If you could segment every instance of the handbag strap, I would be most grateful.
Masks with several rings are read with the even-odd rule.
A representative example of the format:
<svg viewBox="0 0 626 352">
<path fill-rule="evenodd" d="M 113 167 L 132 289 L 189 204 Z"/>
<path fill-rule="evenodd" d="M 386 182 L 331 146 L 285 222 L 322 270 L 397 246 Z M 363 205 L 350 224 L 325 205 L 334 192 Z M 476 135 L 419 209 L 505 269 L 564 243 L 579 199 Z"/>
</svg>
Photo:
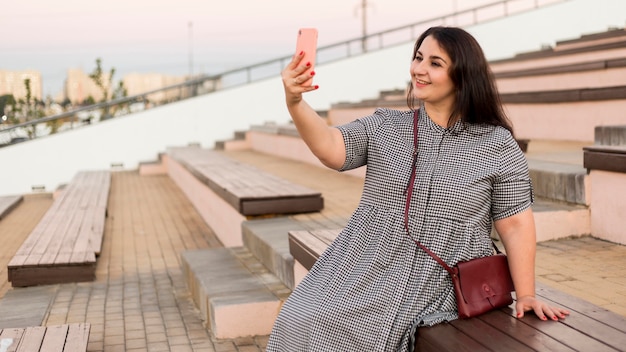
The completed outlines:
<svg viewBox="0 0 626 352">
<path fill-rule="evenodd" d="M 414 111 L 413 125 L 414 147 L 412 158 L 411 175 L 405 192 L 407 196 L 405 205 L 404 220 L 405 229 L 407 234 L 416 244 L 418 246 L 428 254 L 444 268 L 452 276 L 456 275 L 456 271 L 448 265 L 438 256 L 426 247 L 412 237 L 410 235 L 408 225 L 409 210 L 411 197 L 413 192 L 413 186 L 415 181 L 416 175 L 418 144 L 418 110 Z M 493 241 L 491 242 L 496 252 L 499 254 L 501 253 Z"/>
</svg>

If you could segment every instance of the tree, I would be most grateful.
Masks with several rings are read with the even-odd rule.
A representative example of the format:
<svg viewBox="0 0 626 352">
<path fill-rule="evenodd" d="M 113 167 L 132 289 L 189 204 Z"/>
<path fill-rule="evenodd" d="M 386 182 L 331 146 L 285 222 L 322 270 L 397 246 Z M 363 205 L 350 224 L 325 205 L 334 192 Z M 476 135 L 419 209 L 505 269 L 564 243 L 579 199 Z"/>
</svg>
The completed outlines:
<svg viewBox="0 0 626 352">
<path fill-rule="evenodd" d="M 12 94 L 8 94 L 0 96 L 0 118 L 7 116 L 7 122 L 15 124 L 17 121 L 15 118 L 14 114 L 9 114 L 9 112 L 13 112 L 16 110 L 16 106 L 17 102 Z M 5 122 L 4 120 L 0 122 L 1 123 Z"/>
<path fill-rule="evenodd" d="M 44 116 L 44 111 L 40 107 L 40 105 L 38 101 L 32 97 L 31 83 L 30 78 L 24 79 L 24 83 L 26 91 L 26 95 L 25 99 L 20 99 L 18 103 L 19 107 L 16 108 L 16 112 L 20 112 L 24 122 L 26 122 L 40 118 Z M 29 138 L 33 139 L 32 138 L 36 137 L 36 124 L 25 127 Z"/>
<path fill-rule="evenodd" d="M 108 101 L 109 93 L 112 80 L 115 73 L 115 68 L 111 68 L 108 77 L 104 77 L 104 73 L 102 69 L 102 63 L 100 58 L 96 58 L 96 67 L 92 73 L 89 76 L 95 84 L 102 92 L 102 98 L 101 102 L 105 102 Z"/>
<path fill-rule="evenodd" d="M 113 78 L 116 71 L 114 67 L 111 68 L 107 78 L 102 68 L 102 60 L 98 57 L 96 60 L 96 67 L 92 73 L 89 76 L 102 93 L 102 97 L 101 102 L 105 102 L 109 101 L 109 93 L 112 93 L 111 99 L 121 98 L 127 96 L 127 91 L 122 81 L 120 81 L 117 87 L 112 92 Z M 109 106 L 104 106 L 102 113 L 102 118 L 104 119 L 112 117 L 109 111 Z"/>
</svg>

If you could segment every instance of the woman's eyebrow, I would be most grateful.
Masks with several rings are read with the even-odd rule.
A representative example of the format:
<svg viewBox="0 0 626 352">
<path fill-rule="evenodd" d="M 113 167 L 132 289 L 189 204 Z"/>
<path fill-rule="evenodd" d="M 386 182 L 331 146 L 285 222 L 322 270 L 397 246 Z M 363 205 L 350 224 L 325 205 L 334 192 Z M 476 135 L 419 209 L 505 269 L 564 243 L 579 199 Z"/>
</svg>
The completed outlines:
<svg viewBox="0 0 626 352">
<path fill-rule="evenodd" d="M 447 64 L 447 61 L 441 57 L 440 56 L 432 55 L 429 58 L 432 60 L 440 60 Z M 424 56 L 418 49 L 417 54 L 418 54 L 423 57 Z"/>
</svg>

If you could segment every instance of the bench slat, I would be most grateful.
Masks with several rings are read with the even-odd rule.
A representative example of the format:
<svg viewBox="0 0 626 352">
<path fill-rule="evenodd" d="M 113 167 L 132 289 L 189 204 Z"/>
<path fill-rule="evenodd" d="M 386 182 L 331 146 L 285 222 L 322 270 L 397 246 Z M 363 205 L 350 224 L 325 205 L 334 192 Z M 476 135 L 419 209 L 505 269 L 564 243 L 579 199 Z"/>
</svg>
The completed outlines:
<svg viewBox="0 0 626 352">
<path fill-rule="evenodd" d="M 24 332 L 23 336 L 16 351 L 17 352 L 28 352 L 39 351 L 46 331 L 46 327 L 28 327 Z"/>
<path fill-rule="evenodd" d="M 455 328 L 462 332 L 466 335 L 478 341 L 482 344 L 489 350 L 511 351 L 524 352 L 532 352 L 534 350 L 518 341 L 508 334 L 486 323 L 480 319 L 466 319 L 456 321 L 452 324 Z"/>
<path fill-rule="evenodd" d="M 64 352 L 83 352 L 87 349 L 90 330 L 90 325 L 82 323 L 80 324 L 74 324 L 69 326 L 68 332 L 64 348 Z"/>
<path fill-rule="evenodd" d="M 45 241 L 44 237 L 50 232 L 54 232 L 59 225 L 60 227 L 60 221 L 55 221 L 55 215 L 60 204 L 55 201 L 37 225 L 16 252 L 16 256 L 13 257 L 8 266 L 18 266 L 23 265 L 40 240 Z"/>
<path fill-rule="evenodd" d="M 538 295 L 564 306 L 575 310 L 580 313 L 590 317 L 626 334 L 626 317 L 621 316 L 605 309 L 597 306 L 589 302 L 562 292 L 549 287 L 538 282 L 536 290 Z"/>
<path fill-rule="evenodd" d="M 583 312 L 580 311 L 577 304 L 572 304 L 575 300 L 571 299 L 567 305 L 544 291 L 542 295 L 544 299 L 558 305 L 564 306 L 572 311 L 569 317 L 562 322 L 564 324 L 591 337 L 596 340 L 600 341 L 616 350 L 622 350 L 626 345 L 626 334 L 617 328 L 588 316 Z M 625 318 L 619 327 L 623 330 L 626 325 L 626 320 Z M 616 314 L 606 311 L 606 316 Z M 564 292 L 559 295 L 564 298 Z M 614 321 L 620 317 L 613 317 Z M 596 310 L 601 309 L 599 306 Z"/>
<path fill-rule="evenodd" d="M 531 313 L 523 318 L 524 323 L 533 328 L 539 330 L 560 342 L 569 346 L 578 351 L 588 351 L 601 352 L 606 351 L 615 352 L 616 350 L 599 341 L 588 335 L 583 331 L 575 329 L 562 322 L 542 321 L 537 318 Z M 565 321 L 575 319 L 576 314 L 574 313 L 565 319 Z"/>
<path fill-rule="evenodd" d="M 72 246 L 73 239 L 76 238 L 81 219 L 80 219 L 84 212 L 80 210 L 74 210 L 78 205 L 80 200 L 77 199 L 72 208 L 59 213 L 57 217 L 57 221 L 62 222 L 62 226 L 58 229 L 62 231 L 55 231 L 54 235 L 49 236 L 50 240 L 48 243 L 39 242 L 37 246 L 38 252 L 35 254 L 42 253 L 42 255 L 37 263 L 33 263 L 31 264 L 46 265 L 54 265 L 57 261 L 64 262 L 64 258 L 59 258 L 64 249 L 73 247 Z"/>
<path fill-rule="evenodd" d="M 567 352 L 571 352 L 575 350 L 561 343 L 539 330 L 534 329 L 513 316 L 513 305 L 507 308 L 483 315 L 477 318 L 488 324 L 499 329 L 508 335 L 513 336 L 522 343 L 527 346 L 536 351 Z M 509 313 L 505 313 L 508 309 Z"/>
<path fill-rule="evenodd" d="M 13 340 L 12 344 L 8 346 L 7 352 L 12 352 L 16 351 L 17 346 L 23 334 L 23 330 L 21 329 L 0 329 L 0 339 L 11 339 Z"/>
<path fill-rule="evenodd" d="M 62 351 L 65 344 L 66 339 L 69 326 L 66 324 L 62 325 L 47 327 L 40 351 Z"/>
<path fill-rule="evenodd" d="M 487 350 L 485 346 L 460 331 L 450 324 L 439 324 L 429 328 L 429 338 L 425 339 L 421 337 L 423 329 L 418 332 L 417 346 L 419 351 L 444 351 L 467 352 L 478 352 Z"/>
</svg>

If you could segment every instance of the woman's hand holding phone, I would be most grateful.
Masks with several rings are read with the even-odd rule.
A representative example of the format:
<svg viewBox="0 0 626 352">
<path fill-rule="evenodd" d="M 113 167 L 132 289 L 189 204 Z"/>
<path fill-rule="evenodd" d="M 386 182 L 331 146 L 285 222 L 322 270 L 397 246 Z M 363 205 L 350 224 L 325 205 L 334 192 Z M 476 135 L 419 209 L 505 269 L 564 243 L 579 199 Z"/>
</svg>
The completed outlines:
<svg viewBox="0 0 626 352">
<path fill-rule="evenodd" d="M 318 89 L 320 87 L 312 84 L 312 80 L 315 73 L 314 69 L 317 43 L 317 30 L 312 28 L 304 28 L 299 30 L 298 35 L 298 39 L 296 45 L 296 52 L 291 61 L 281 73 L 286 96 L 287 104 L 291 104 L 299 102 L 302 98 L 302 93 Z"/>
</svg>

